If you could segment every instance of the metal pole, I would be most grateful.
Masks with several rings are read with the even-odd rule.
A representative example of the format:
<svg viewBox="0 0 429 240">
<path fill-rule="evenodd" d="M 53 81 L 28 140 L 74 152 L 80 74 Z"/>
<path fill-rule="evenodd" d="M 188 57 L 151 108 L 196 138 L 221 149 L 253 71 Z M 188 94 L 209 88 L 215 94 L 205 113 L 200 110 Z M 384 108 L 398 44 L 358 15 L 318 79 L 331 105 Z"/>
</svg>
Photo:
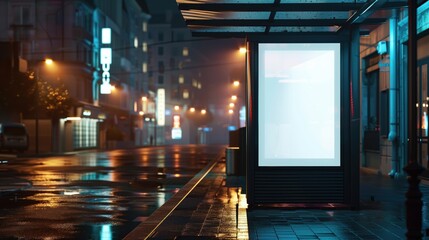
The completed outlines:
<svg viewBox="0 0 429 240">
<path fill-rule="evenodd" d="M 36 105 L 35 110 L 35 153 L 38 154 L 39 154 L 39 93 L 39 73 L 40 75 L 39 70 L 40 72 L 39 66 L 37 66 L 36 71 L 36 89 L 35 93 L 36 97 L 35 104 Z"/>
<path fill-rule="evenodd" d="M 409 188 L 406 194 L 406 219 L 407 231 L 406 235 L 407 239 L 422 239 L 422 202 L 421 200 L 422 194 L 419 188 L 420 179 L 418 177 L 423 170 L 423 168 L 418 164 L 417 157 L 417 106 L 416 108 L 417 100 L 417 45 L 416 22 L 417 8 L 415 0 L 408 0 L 408 122 L 408 164 L 404 169 L 408 175 Z"/>
<path fill-rule="evenodd" d="M 155 112 L 154 116 L 155 120 L 154 125 L 154 146 L 158 145 L 157 144 L 157 113 L 158 115 L 157 106 L 157 98 L 154 99 L 155 107 Z"/>
</svg>

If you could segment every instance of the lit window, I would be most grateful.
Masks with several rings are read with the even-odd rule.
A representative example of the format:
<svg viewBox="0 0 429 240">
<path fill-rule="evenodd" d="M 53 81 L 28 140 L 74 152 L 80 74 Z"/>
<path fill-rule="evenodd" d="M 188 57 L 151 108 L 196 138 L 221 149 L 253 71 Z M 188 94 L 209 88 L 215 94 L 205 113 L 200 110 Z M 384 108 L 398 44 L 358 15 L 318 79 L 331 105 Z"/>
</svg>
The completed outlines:
<svg viewBox="0 0 429 240">
<path fill-rule="evenodd" d="M 182 51 L 182 55 L 184 56 L 188 56 L 189 54 L 189 49 L 186 47 L 184 47 Z"/>
<path fill-rule="evenodd" d="M 143 22 L 142 27 L 143 32 L 147 32 L 148 29 L 146 28 L 148 27 L 147 22 Z"/>
<path fill-rule="evenodd" d="M 189 97 L 189 91 L 188 90 L 184 90 L 183 93 L 183 97 L 184 99 L 188 99 Z"/>
<path fill-rule="evenodd" d="M 193 79 L 192 84 L 193 87 L 197 87 L 198 85 L 198 84 L 197 80 Z"/>
<path fill-rule="evenodd" d="M 147 72 L 147 63 L 143 63 L 142 66 L 142 72 L 145 73 Z"/>
<path fill-rule="evenodd" d="M 139 44 L 138 43 L 138 37 L 135 37 L 134 40 L 134 47 L 137 48 L 138 48 Z"/>
<path fill-rule="evenodd" d="M 143 42 L 142 46 L 142 50 L 143 52 L 147 52 L 148 47 L 146 42 Z"/>
<path fill-rule="evenodd" d="M 182 75 L 180 75 L 178 80 L 179 82 L 179 84 L 184 84 L 184 76 Z"/>
<path fill-rule="evenodd" d="M 200 89 L 202 88 L 202 84 L 200 83 L 198 83 L 197 88 Z"/>
</svg>

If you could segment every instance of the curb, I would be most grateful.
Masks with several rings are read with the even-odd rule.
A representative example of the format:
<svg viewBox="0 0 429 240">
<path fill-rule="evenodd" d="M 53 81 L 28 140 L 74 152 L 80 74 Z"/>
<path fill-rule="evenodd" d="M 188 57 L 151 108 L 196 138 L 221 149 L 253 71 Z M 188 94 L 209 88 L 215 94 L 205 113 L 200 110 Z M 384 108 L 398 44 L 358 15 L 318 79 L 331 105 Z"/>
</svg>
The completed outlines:
<svg viewBox="0 0 429 240">
<path fill-rule="evenodd" d="M 210 161 L 206 167 L 205 167 L 198 173 L 173 196 L 163 205 L 150 215 L 146 220 L 141 223 L 134 229 L 123 238 L 123 240 L 146 239 L 150 238 L 155 231 L 163 222 L 179 205 L 214 167 L 221 159 L 222 153 L 215 160 Z"/>
</svg>

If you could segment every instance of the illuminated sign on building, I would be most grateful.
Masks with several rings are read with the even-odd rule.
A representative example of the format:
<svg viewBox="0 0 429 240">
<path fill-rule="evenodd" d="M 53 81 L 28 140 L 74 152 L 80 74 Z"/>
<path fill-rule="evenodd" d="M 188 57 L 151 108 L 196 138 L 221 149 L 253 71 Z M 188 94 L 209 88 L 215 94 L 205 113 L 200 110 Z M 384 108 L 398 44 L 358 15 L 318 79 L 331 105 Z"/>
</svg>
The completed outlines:
<svg viewBox="0 0 429 240">
<path fill-rule="evenodd" d="M 158 126 L 164 126 L 165 124 L 165 89 L 160 88 L 157 92 L 157 102 L 156 106 L 157 110 L 157 120 Z"/>
<path fill-rule="evenodd" d="M 103 94 L 110 94 L 111 92 L 110 75 L 110 66 L 112 63 L 112 49 L 109 47 L 102 47 L 100 50 L 100 62 L 102 66 L 102 83 L 100 87 L 100 93 Z M 103 28 L 102 31 L 102 44 L 105 45 L 110 45 L 111 43 L 111 29 L 109 28 Z"/>
<path fill-rule="evenodd" d="M 180 115 L 173 115 L 173 122 L 172 135 L 172 139 L 182 139 L 182 131 L 180 123 Z"/>
<path fill-rule="evenodd" d="M 180 125 L 180 115 L 174 115 L 173 118 L 173 128 L 178 128 L 182 127 Z"/>
</svg>

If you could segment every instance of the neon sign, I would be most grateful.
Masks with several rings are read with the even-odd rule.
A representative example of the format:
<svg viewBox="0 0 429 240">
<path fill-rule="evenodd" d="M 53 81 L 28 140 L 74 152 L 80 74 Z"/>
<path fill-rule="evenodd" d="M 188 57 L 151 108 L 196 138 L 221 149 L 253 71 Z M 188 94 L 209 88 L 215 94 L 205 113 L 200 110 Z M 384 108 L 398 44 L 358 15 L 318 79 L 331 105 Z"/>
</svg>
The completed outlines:
<svg viewBox="0 0 429 240">
<path fill-rule="evenodd" d="M 100 62 L 102 66 L 102 83 L 100 87 L 100 93 L 103 94 L 111 94 L 111 89 L 112 87 L 110 83 L 110 66 L 112 63 L 112 49 L 109 47 L 102 47 L 100 50 Z M 109 28 L 103 28 L 102 31 L 102 44 L 105 45 L 110 45 L 111 43 L 111 29 Z"/>
<path fill-rule="evenodd" d="M 157 120 L 158 126 L 164 126 L 165 124 L 165 89 L 160 88 L 160 89 L 157 90 L 157 104 L 156 109 L 157 107 Z"/>
</svg>

